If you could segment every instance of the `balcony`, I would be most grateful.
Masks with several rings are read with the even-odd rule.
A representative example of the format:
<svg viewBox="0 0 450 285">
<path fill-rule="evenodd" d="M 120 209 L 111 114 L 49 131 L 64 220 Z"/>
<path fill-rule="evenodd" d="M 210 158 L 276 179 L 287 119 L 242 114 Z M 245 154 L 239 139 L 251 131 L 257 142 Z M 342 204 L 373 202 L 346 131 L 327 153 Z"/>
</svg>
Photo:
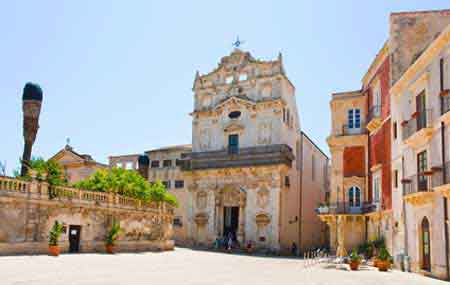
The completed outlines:
<svg viewBox="0 0 450 285">
<path fill-rule="evenodd" d="M 367 120 L 368 122 L 366 128 L 367 128 L 369 132 L 371 132 L 377 129 L 381 126 L 382 121 L 381 116 L 381 106 L 379 105 L 375 105 L 370 108 Z"/>
<path fill-rule="evenodd" d="M 422 174 L 414 175 L 402 180 L 403 188 L 403 197 L 405 201 L 415 206 L 420 206 L 429 203 L 433 200 L 434 196 L 433 186 L 437 186 L 441 183 L 439 177 L 438 173 L 431 171 L 427 171 Z"/>
<path fill-rule="evenodd" d="M 356 206 L 352 203 L 346 202 L 340 202 L 336 203 L 332 203 L 328 205 L 317 207 L 316 212 L 320 215 L 362 215 L 374 212 L 379 210 L 379 204 L 372 202 L 363 202 L 360 206 Z"/>
<path fill-rule="evenodd" d="M 341 126 L 334 129 L 332 134 L 327 138 L 327 142 L 330 147 L 337 146 L 356 146 L 365 145 L 367 142 L 367 130 L 363 121 L 361 123 L 359 128 L 351 128 L 346 124 Z"/>
<path fill-rule="evenodd" d="M 414 113 L 411 119 L 402 122 L 402 138 L 405 143 L 410 146 L 414 148 L 420 147 L 426 143 L 431 139 L 433 132 L 433 128 L 432 124 L 433 120 L 432 113 L 432 109 L 426 109 L 425 112 L 419 113 L 418 112 Z"/>
<path fill-rule="evenodd" d="M 213 169 L 235 167 L 257 166 L 283 164 L 290 167 L 294 158 L 292 150 L 289 146 L 284 144 L 282 145 L 272 145 L 240 148 L 236 151 L 229 151 L 228 149 L 215 151 L 199 152 L 185 153 L 182 158 L 183 159 L 182 170 L 188 171 L 190 170 Z"/>
<path fill-rule="evenodd" d="M 434 170 L 435 170 L 433 176 L 433 184 L 432 186 L 434 191 L 440 193 L 444 196 L 448 198 L 450 198 L 450 161 L 449 161 L 445 163 L 444 167 L 435 167 Z M 445 176 L 444 178 L 444 174 L 445 172 Z"/>
<path fill-rule="evenodd" d="M 448 89 L 441 92 L 441 110 L 442 120 L 443 120 L 445 124 L 450 124 L 450 89 L 449 91 Z"/>
</svg>

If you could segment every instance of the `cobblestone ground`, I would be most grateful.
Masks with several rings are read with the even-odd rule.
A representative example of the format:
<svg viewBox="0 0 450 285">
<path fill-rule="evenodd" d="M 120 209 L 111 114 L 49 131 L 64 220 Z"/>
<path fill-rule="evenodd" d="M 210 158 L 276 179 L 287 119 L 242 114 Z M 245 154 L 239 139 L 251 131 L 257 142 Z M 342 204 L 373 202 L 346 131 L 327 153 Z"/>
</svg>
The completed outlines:
<svg viewBox="0 0 450 285">
<path fill-rule="evenodd" d="M 208 252 L 178 248 L 174 251 L 161 253 L 123 254 L 109 255 L 97 254 L 63 255 L 57 258 L 46 256 L 26 256 L 0 257 L 0 284 L 66 284 L 162 284 L 166 285 L 175 284 L 246 284 L 251 285 L 272 284 L 296 284 L 327 285 L 336 284 L 343 285 L 347 284 L 382 285 L 396 284 L 421 285 L 448 284 L 444 282 L 414 274 L 392 271 L 384 273 L 368 268 L 353 272 L 328 266 L 324 264 L 306 267 L 304 261 L 296 259 L 248 256 Z"/>
</svg>

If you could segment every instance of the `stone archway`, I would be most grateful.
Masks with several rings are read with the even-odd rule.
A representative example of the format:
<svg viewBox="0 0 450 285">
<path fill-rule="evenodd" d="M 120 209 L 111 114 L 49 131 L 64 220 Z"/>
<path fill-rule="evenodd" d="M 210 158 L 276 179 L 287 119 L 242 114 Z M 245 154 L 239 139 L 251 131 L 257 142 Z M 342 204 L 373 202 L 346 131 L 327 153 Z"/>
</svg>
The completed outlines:
<svg viewBox="0 0 450 285">
<path fill-rule="evenodd" d="M 216 229 L 218 236 L 222 236 L 228 232 L 226 231 L 234 230 L 232 223 L 233 217 L 237 211 L 237 227 L 234 234 L 238 241 L 242 244 L 245 240 L 245 220 L 246 198 L 246 193 L 245 189 L 237 185 L 226 185 L 218 191 L 216 199 L 216 223 L 217 227 Z"/>
</svg>

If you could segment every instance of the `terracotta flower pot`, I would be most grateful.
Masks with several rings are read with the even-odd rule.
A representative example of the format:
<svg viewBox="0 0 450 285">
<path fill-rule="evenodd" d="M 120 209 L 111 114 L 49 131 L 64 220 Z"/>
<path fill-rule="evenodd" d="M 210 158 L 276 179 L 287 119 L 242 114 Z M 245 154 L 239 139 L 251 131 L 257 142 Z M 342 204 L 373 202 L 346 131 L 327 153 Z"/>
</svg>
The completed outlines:
<svg viewBox="0 0 450 285">
<path fill-rule="evenodd" d="M 107 244 L 105 247 L 106 247 L 106 252 L 110 254 L 114 254 L 114 245 Z"/>
<path fill-rule="evenodd" d="M 386 260 L 387 261 L 383 261 L 379 260 L 378 263 L 378 270 L 380 271 L 387 272 L 390 267 L 390 261 Z"/>
<path fill-rule="evenodd" d="M 354 271 L 358 270 L 359 268 L 360 262 L 358 261 L 350 261 L 349 264 L 351 270 Z"/>
<path fill-rule="evenodd" d="M 373 265 L 374 267 L 378 267 L 378 262 L 380 261 L 376 258 L 374 258 L 373 261 Z"/>
<path fill-rule="evenodd" d="M 58 245 L 54 246 L 49 245 L 49 252 L 51 256 L 59 256 L 60 252 L 60 249 Z"/>
</svg>

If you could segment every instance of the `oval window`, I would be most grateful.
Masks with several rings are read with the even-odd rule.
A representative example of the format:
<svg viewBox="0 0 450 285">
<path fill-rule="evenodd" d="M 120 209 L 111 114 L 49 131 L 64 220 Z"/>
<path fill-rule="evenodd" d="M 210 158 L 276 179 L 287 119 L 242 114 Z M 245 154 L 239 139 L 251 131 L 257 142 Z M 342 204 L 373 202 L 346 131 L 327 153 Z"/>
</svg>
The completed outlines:
<svg viewBox="0 0 450 285">
<path fill-rule="evenodd" d="M 240 111 L 232 111 L 234 112 L 230 112 L 228 116 L 229 116 L 230 119 L 235 119 L 240 117 L 241 113 Z"/>
</svg>

